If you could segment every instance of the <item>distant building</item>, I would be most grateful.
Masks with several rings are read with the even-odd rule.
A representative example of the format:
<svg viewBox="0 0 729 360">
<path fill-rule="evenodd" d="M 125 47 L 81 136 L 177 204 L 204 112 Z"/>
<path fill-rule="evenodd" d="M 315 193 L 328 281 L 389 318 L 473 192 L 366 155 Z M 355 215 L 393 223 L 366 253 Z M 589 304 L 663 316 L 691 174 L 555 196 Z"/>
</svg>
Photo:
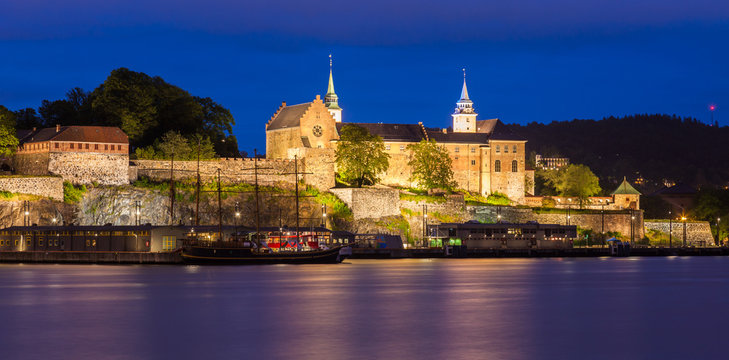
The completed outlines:
<svg viewBox="0 0 729 360">
<path fill-rule="evenodd" d="M 555 170 L 565 166 L 569 165 L 569 158 L 561 157 L 544 157 L 538 153 L 535 157 L 535 165 L 537 168 L 551 170 Z"/>
<path fill-rule="evenodd" d="M 624 178 L 623 182 L 611 193 L 611 196 L 597 196 L 589 197 L 586 202 L 580 203 L 578 197 L 560 196 L 527 196 L 525 199 L 525 204 L 532 207 L 541 207 L 545 205 L 545 200 L 550 199 L 554 201 L 554 207 L 559 208 L 576 208 L 581 207 L 586 209 L 605 210 L 640 210 L 640 197 L 641 193 L 637 190 Z"/>
<path fill-rule="evenodd" d="M 106 185 L 120 185 L 129 183 L 129 143 L 127 135 L 117 127 L 87 126 L 57 126 L 53 128 L 48 128 L 18 131 L 19 146 L 14 158 L 14 166 L 16 173 L 28 175 L 58 175 L 75 184 L 86 184 L 94 182 Z"/>
<path fill-rule="evenodd" d="M 504 193 L 512 200 L 521 203 L 526 193 L 533 193 L 533 186 L 527 189 L 525 183 L 533 184 L 533 170 L 526 169 L 525 150 L 526 139 L 514 133 L 498 119 L 478 120 L 467 90 L 465 75 L 461 95 L 452 117 L 452 127 L 445 129 L 425 127 L 422 122 L 402 124 L 364 123 L 346 123 L 342 121 L 342 110 L 338 103 L 338 97 L 334 90 L 332 73 L 330 68 L 329 86 L 324 101 L 318 96 L 311 102 L 288 106 L 284 101 L 266 125 L 266 156 L 270 159 L 289 159 L 296 155 L 304 158 L 329 156 L 332 162 L 341 129 L 348 124 L 357 125 L 382 138 L 385 144 L 385 151 L 391 156 L 389 169 L 381 177 L 381 182 L 386 185 L 409 187 L 415 185 L 410 181 L 411 170 L 408 164 L 411 154 L 407 146 L 425 140 L 434 140 L 447 149 L 453 161 L 454 178 L 459 188 L 486 195 L 496 192 Z M 311 149 L 322 149 L 316 153 Z"/>
</svg>

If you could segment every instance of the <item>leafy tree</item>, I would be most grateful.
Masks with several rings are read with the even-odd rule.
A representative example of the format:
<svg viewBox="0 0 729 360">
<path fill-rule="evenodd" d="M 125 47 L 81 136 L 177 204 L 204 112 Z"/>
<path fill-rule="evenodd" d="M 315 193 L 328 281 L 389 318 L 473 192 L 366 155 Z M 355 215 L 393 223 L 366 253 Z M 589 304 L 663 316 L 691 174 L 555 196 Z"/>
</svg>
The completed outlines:
<svg viewBox="0 0 729 360">
<path fill-rule="evenodd" d="M 41 118 L 37 114 L 35 109 L 31 108 L 26 108 L 19 110 L 15 111 L 16 119 L 16 129 L 29 129 L 42 127 L 43 125 Z"/>
<path fill-rule="evenodd" d="M 171 159 L 174 154 L 174 160 L 196 160 L 198 153 L 198 139 L 196 138 L 189 140 L 176 131 L 168 131 L 157 141 L 152 145 L 143 148 L 139 148 L 134 151 L 138 159 Z M 215 157 L 215 152 L 212 144 L 208 138 L 200 138 L 199 144 L 200 158 L 202 160 L 211 159 Z"/>
<path fill-rule="evenodd" d="M 336 151 L 336 163 L 340 178 L 347 182 L 355 182 L 358 188 L 366 184 L 375 184 L 378 180 L 377 175 L 387 170 L 389 166 L 389 156 L 385 151 L 384 141 L 378 136 L 370 134 L 367 129 L 355 125 L 347 124 L 341 130 L 340 140 L 338 143 Z"/>
<path fill-rule="evenodd" d="M 13 154 L 17 148 L 19 143 L 15 133 L 16 115 L 0 104 L 0 156 L 9 156 Z"/>
<path fill-rule="evenodd" d="M 571 196 L 578 197 L 580 205 L 591 196 L 600 193 L 601 189 L 599 185 L 599 179 L 587 166 L 578 164 L 571 164 L 558 170 L 548 170 L 544 171 L 539 175 L 546 179 L 546 183 L 554 189 L 560 196 Z"/>
<path fill-rule="evenodd" d="M 408 163 L 412 170 L 411 181 L 415 181 L 419 187 L 427 189 L 433 189 L 437 188 L 446 189 L 451 189 L 457 185 L 453 179 L 452 160 L 447 150 L 444 146 L 439 145 L 433 140 L 428 141 L 422 140 L 416 144 L 410 144 L 407 148 L 411 151 L 412 155 Z"/>
</svg>

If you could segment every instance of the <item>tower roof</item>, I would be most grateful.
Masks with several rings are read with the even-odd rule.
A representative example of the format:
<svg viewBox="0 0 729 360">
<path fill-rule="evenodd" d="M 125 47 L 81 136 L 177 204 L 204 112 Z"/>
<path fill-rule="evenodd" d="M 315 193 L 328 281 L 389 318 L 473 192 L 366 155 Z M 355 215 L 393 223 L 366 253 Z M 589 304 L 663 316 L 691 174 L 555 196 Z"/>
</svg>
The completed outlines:
<svg viewBox="0 0 729 360">
<path fill-rule="evenodd" d="M 624 177 L 623 181 L 618 187 L 615 191 L 612 192 L 612 195 L 621 194 L 632 194 L 641 195 L 641 193 L 637 190 L 628 182 L 627 181 L 626 177 Z"/>
<path fill-rule="evenodd" d="M 328 88 L 327 92 L 325 96 L 325 104 L 328 109 L 341 110 L 338 104 L 338 97 L 334 89 L 333 79 L 332 62 L 332 56 L 330 53 L 329 58 L 330 72 L 329 77 Z"/>
</svg>

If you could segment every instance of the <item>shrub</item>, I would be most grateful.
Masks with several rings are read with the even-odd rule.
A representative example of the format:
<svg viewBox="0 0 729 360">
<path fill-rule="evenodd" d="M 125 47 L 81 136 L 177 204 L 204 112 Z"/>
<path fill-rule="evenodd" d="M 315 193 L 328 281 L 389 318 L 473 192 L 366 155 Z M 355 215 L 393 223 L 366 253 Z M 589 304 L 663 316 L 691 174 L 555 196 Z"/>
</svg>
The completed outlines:
<svg viewBox="0 0 729 360">
<path fill-rule="evenodd" d="M 64 191 L 64 202 L 70 204 L 77 203 L 83 198 L 84 194 L 87 190 L 85 185 L 81 185 L 77 187 L 73 185 L 68 181 L 64 181 L 63 185 Z"/>
<path fill-rule="evenodd" d="M 487 199 L 487 203 L 490 205 L 510 205 L 511 201 L 508 197 L 508 196 L 504 194 L 497 191 L 494 192 L 488 195 Z"/>
</svg>

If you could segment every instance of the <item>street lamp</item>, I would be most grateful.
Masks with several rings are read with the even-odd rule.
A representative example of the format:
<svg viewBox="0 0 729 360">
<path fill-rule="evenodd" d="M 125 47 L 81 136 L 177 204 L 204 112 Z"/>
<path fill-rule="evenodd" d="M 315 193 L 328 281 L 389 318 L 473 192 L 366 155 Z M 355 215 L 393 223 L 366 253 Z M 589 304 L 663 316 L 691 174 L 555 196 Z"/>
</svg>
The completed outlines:
<svg viewBox="0 0 729 360">
<path fill-rule="evenodd" d="M 672 246 L 672 211 L 669 210 L 669 248 L 673 247 Z"/>
<path fill-rule="evenodd" d="M 720 234 L 720 222 L 721 218 L 719 217 L 717 217 L 717 236 L 716 245 L 719 246 L 720 246 L 721 239 Z"/>
<path fill-rule="evenodd" d="M 686 222 L 687 218 L 684 216 L 683 215 L 681 219 L 683 222 L 683 246 L 686 247 Z"/>
</svg>

